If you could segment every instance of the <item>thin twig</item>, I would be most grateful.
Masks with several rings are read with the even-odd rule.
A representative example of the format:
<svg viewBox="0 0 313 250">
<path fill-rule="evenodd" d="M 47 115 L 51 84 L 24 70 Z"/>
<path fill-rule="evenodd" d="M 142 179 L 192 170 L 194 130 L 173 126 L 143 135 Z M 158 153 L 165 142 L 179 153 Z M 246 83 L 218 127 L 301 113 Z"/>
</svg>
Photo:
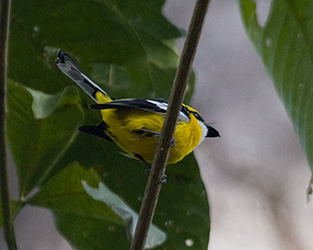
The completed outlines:
<svg viewBox="0 0 313 250">
<path fill-rule="evenodd" d="M 2 210 L 4 233 L 4 237 L 9 250 L 17 250 L 16 244 L 13 223 L 11 215 L 10 206 L 10 200 L 8 183 L 7 168 L 6 150 L 5 129 L 5 113 L 6 97 L 5 93 L 6 91 L 7 69 L 7 61 L 9 29 L 9 23 L 11 0 L 2 0 L 0 7 L 1 8 L 0 13 L 1 20 L 0 21 L 0 82 L 0 182 L 1 196 Z"/>
<path fill-rule="evenodd" d="M 197 0 L 187 35 L 178 69 L 174 81 L 169 100 L 169 106 L 165 116 L 160 138 L 152 167 L 146 188 L 140 212 L 135 234 L 131 244 L 130 250 L 140 250 L 144 249 L 145 244 L 148 231 L 152 221 L 157 202 L 161 187 L 161 181 L 164 175 L 169 154 L 170 146 L 173 137 L 178 115 L 181 108 L 182 103 L 192 64 L 200 36 L 206 11 L 210 0 Z"/>
</svg>

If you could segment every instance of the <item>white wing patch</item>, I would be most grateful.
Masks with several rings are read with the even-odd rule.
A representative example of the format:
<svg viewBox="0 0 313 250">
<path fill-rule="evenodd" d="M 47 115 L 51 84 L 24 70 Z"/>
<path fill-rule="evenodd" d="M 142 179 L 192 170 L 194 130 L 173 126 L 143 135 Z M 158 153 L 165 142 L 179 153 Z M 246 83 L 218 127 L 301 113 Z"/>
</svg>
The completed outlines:
<svg viewBox="0 0 313 250">
<path fill-rule="evenodd" d="M 178 119 L 186 123 L 189 123 L 190 119 L 186 114 L 181 111 L 180 110 L 178 117 Z"/>
<path fill-rule="evenodd" d="M 161 102 L 153 100 L 148 99 L 145 101 L 147 101 L 155 105 L 159 108 L 165 111 L 167 110 L 168 104 L 165 102 Z"/>
<path fill-rule="evenodd" d="M 168 103 L 164 102 L 161 102 L 154 100 L 147 99 L 146 101 L 151 103 L 155 105 L 159 108 L 165 111 L 166 111 L 168 107 Z M 180 111 L 178 117 L 178 119 L 184 122 L 188 123 L 190 120 L 188 116 L 184 113 Z"/>
</svg>

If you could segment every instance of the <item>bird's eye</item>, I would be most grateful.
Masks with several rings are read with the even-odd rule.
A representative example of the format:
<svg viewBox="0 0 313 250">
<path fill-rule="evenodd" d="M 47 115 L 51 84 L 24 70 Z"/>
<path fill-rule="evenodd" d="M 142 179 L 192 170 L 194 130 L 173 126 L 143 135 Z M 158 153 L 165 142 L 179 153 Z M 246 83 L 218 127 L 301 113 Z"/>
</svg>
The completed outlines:
<svg viewBox="0 0 313 250">
<path fill-rule="evenodd" d="M 192 112 L 196 119 L 197 119 L 203 122 L 203 120 L 199 113 L 195 112 Z"/>
</svg>

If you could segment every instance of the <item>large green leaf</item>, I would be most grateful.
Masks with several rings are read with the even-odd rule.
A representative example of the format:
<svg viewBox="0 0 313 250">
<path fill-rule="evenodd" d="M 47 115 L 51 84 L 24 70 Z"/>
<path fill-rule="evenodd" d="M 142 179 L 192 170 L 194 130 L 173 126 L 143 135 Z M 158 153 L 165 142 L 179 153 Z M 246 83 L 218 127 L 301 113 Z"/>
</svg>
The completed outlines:
<svg viewBox="0 0 313 250">
<path fill-rule="evenodd" d="M 167 169 L 168 183 L 164 184 L 162 188 L 154 220 L 154 224 L 167 234 L 167 242 L 159 248 L 164 250 L 164 246 L 169 249 L 191 249 L 186 244 L 191 242 L 195 249 L 207 249 L 209 237 L 210 224 L 208 203 L 206 193 L 193 155 L 189 155 L 181 162 L 174 165 L 169 165 Z M 145 166 L 140 162 L 123 156 L 119 157 L 119 150 L 114 144 L 86 135 L 79 136 L 76 144 L 67 152 L 66 156 L 67 160 L 71 159 L 75 159 L 82 165 L 86 164 L 89 168 L 93 165 L 101 177 L 104 183 L 128 204 L 135 211 L 139 212 L 140 207 L 146 183 L 148 177 L 144 174 Z M 73 222 L 79 217 L 57 212 L 55 216 L 59 229 L 68 240 L 73 243 L 83 230 L 83 226 L 78 220 L 77 225 Z M 91 231 L 98 228 L 98 222 L 93 219 L 87 219 L 85 215 L 82 219 L 88 223 L 88 227 Z M 65 232 L 69 222 L 75 224 L 75 228 L 80 228 L 77 235 L 72 232 Z M 110 246 L 114 239 L 100 241 L 108 243 L 102 245 L 104 249 L 111 249 L 103 246 Z M 125 230 L 117 230 L 114 234 L 110 233 L 112 236 L 119 232 L 123 233 L 117 239 L 125 238 Z M 79 241 L 85 241 L 82 237 Z M 115 242 L 118 246 L 120 242 Z"/>
<path fill-rule="evenodd" d="M 256 12 L 256 4 L 249 0 L 241 0 L 240 5 L 242 16 L 246 30 L 256 49 L 262 58 L 265 66 L 272 77 L 278 94 L 282 101 L 293 123 L 295 131 L 298 134 L 303 148 L 306 153 L 308 161 L 313 172 L 313 90 L 313 50 L 311 49 L 313 45 L 313 23 L 312 19 L 313 7 L 313 2 L 310 0 L 304 0 L 300 1 L 296 0 L 273 0 L 270 13 L 266 23 L 263 28 L 258 24 Z"/>
<path fill-rule="evenodd" d="M 131 208 L 120 198 L 100 182 L 100 180 L 96 172 L 91 169 L 87 170 L 83 169 L 78 163 L 72 163 L 48 181 L 44 187 L 28 202 L 32 205 L 42 206 L 53 210 L 56 215 L 57 225 L 61 232 L 69 226 L 67 220 L 79 217 L 88 222 L 88 228 L 83 224 L 74 221 L 70 224 L 76 228 L 81 228 L 81 230 L 76 230 L 69 235 L 64 230 L 64 233 L 68 238 L 72 245 L 79 249 L 93 249 L 91 246 L 99 245 L 101 250 L 110 245 L 107 241 L 117 243 L 121 236 L 110 233 L 112 227 L 119 227 L 125 223 L 128 237 L 132 239 L 138 218 L 138 214 Z M 149 233 L 147 243 L 147 249 L 163 243 L 166 237 L 164 233 L 154 226 L 152 226 Z M 107 234 L 111 234 L 112 239 L 102 238 L 100 240 L 93 236 L 91 237 L 95 230 L 99 230 L 103 233 Z M 90 237 L 80 237 L 83 232 Z M 79 245 L 87 245 L 83 248 Z"/>
<path fill-rule="evenodd" d="M 122 220 L 106 205 L 91 198 L 85 191 L 82 184 L 82 180 L 92 186 L 97 186 L 100 181 L 100 179 L 96 173 L 92 169 L 88 170 L 83 169 L 78 163 L 72 163 L 48 181 L 38 193 L 27 202 L 30 204 L 44 207 L 58 211 L 65 212 L 82 216 L 103 219 L 112 222 L 122 224 Z"/>
<path fill-rule="evenodd" d="M 129 244 L 126 237 L 126 232 L 122 219 L 113 212 L 111 208 L 101 202 L 92 199 L 84 190 L 82 185 L 82 181 L 86 182 L 90 185 L 96 186 L 100 179 L 94 171 L 90 170 L 84 170 L 78 163 L 72 163 L 49 180 L 43 188 L 36 194 L 34 198 L 30 200 L 30 204 L 45 207 L 52 210 L 54 217 L 56 226 L 59 231 L 69 242 L 75 249 L 85 250 L 104 249 L 127 249 Z"/>
<path fill-rule="evenodd" d="M 9 82 L 8 87 L 8 106 L 7 129 L 8 142 L 11 150 L 18 175 L 21 199 L 27 195 L 34 187 L 38 185 L 43 177 L 50 172 L 57 161 L 68 148 L 74 139 L 77 133 L 77 127 L 82 121 L 82 111 L 79 102 L 78 91 L 73 87 L 69 87 L 64 90 L 62 94 L 52 95 L 47 95 L 41 92 L 26 89 L 20 84 Z"/>
<path fill-rule="evenodd" d="M 164 0 L 145 1 L 135 0 L 122 1 L 110 0 L 87 1 L 83 0 L 56 1 L 21 0 L 13 3 L 12 8 L 11 36 L 10 43 L 10 64 L 9 77 L 26 85 L 49 93 L 59 91 L 63 88 L 62 82 L 70 83 L 55 66 L 54 60 L 57 48 L 62 48 L 70 53 L 88 73 L 92 72 L 97 81 L 100 76 L 107 92 L 116 98 L 125 97 L 168 97 L 179 58 L 175 46 L 176 39 L 182 34 L 161 15 L 161 10 Z M 193 88 L 191 85 L 188 91 L 189 98 Z M 128 77 L 120 77 L 121 73 L 125 73 Z M 32 80 L 36 77 L 36 81 Z"/>
<path fill-rule="evenodd" d="M 138 214 L 131 208 L 120 198 L 109 189 L 100 182 L 98 188 L 93 188 L 89 186 L 85 183 L 83 183 L 84 188 L 87 193 L 95 200 L 101 201 L 111 208 L 114 212 L 124 220 L 126 224 L 127 234 L 130 241 L 134 236 L 135 232 L 138 221 Z M 151 225 L 147 237 L 145 248 L 149 249 L 162 244 L 166 240 L 166 235 L 159 229 L 153 225 Z"/>
</svg>

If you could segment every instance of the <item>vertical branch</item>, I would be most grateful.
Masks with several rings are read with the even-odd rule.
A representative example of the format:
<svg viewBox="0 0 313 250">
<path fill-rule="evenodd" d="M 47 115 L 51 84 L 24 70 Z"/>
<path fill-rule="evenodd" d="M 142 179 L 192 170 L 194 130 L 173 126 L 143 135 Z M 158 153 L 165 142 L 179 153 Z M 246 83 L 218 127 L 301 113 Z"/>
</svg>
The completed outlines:
<svg viewBox="0 0 313 250">
<path fill-rule="evenodd" d="M 9 33 L 9 25 L 11 0 L 2 0 L 0 6 L 1 10 L 0 11 L 0 35 L 1 33 L 0 40 L 0 178 L 1 200 L 3 215 L 4 236 L 9 250 L 13 250 L 17 249 L 16 244 L 13 223 L 10 210 L 10 200 L 8 183 L 7 168 L 6 150 L 5 129 L 5 114 L 6 96 L 5 94 L 6 90 L 7 68 L 8 41 Z"/>
<path fill-rule="evenodd" d="M 161 187 L 161 181 L 164 175 L 169 154 L 170 146 L 173 137 L 178 115 L 180 111 L 192 64 L 200 36 L 203 23 L 207 8 L 210 1 L 208 0 L 197 0 L 187 35 L 178 69 L 176 73 L 169 101 L 168 109 L 166 113 L 163 126 L 161 132 L 160 140 L 157 148 L 152 167 L 146 188 L 141 208 L 135 234 L 131 244 L 130 250 L 140 250 L 144 249 L 145 244 L 148 231 L 152 221 L 157 202 Z"/>
</svg>

